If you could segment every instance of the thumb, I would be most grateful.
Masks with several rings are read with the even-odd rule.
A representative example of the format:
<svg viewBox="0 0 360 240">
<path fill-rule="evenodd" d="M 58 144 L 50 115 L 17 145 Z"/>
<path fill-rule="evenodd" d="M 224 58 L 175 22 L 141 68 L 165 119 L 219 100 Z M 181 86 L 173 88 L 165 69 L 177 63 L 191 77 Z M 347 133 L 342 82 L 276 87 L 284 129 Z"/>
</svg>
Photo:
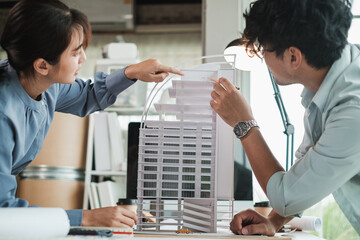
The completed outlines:
<svg viewBox="0 0 360 240">
<path fill-rule="evenodd" d="M 154 76 L 154 81 L 157 82 L 161 82 L 170 74 L 166 72 L 157 72 L 159 73 L 155 73 Z"/>
<path fill-rule="evenodd" d="M 269 228 L 266 224 L 262 223 L 258 224 L 254 224 L 243 227 L 242 231 L 240 232 L 244 235 L 251 235 L 258 234 L 262 235 L 273 236 L 275 235 L 275 231 Z"/>
</svg>

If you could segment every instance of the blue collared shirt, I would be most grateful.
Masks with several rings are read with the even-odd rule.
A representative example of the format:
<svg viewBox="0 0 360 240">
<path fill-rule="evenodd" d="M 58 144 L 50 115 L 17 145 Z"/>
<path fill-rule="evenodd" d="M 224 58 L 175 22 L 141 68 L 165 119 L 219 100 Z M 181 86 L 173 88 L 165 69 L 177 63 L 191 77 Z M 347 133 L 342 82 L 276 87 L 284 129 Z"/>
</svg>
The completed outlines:
<svg viewBox="0 0 360 240">
<path fill-rule="evenodd" d="M 345 48 L 340 59 L 335 62 L 331 67 L 319 89 L 316 93 L 304 89 L 302 95 L 302 104 L 305 108 L 304 123 L 304 138 L 295 155 L 297 159 L 295 163 L 288 172 L 277 172 L 270 179 L 267 185 L 267 193 L 272 206 L 281 216 L 289 216 L 298 214 L 310 207 L 331 193 L 350 222 L 360 235 L 360 206 L 359 202 L 360 196 L 360 46 L 348 44 Z"/>
<path fill-rule="evenodd" d="M 80 116 L 84 116 L 96 111 L 101 110 L 114 103 L 118 94 L 134 83 L 124 75 L 124 69 L 109 75 L 102 73 L 97 73 L 93 83 L 89 80 L 85 82 L 77 78 L 73 84 L 55 84 L 41 94 L 41 100 L 37 101 L 31 98 L 25 91 L 20 83 L 17 75 L 15 71 L 9 64 L 7 60 L 0 61 L 0 62 L 0 181 L 0 207 L 28 207 L 29 203 L 23 199 L 16 198 L 15 195 L 17 187 L 16 176 L 29 164 L 34 160 L 41 149 L 45 136 L 49 129 L 53 119 L 55 111 L 74 114 Z M 68 210 L 67 212 L 70 220 L 70 224 L 74 226 L 80 226 L 82 221 L 82 210 Z"/>
</svg>

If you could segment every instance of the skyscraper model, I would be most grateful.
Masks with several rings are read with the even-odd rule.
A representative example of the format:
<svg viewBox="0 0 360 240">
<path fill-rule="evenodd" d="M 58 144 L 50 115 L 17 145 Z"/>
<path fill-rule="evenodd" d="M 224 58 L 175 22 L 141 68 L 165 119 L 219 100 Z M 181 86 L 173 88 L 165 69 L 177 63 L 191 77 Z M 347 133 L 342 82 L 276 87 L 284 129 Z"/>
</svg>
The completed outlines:
<svg viewBox="0 0 360 240">
<path fill-rule="evenodd" d="M 139 140 L 138 179 L 137 189 L 138 207 L 138 230 L 150 230 L 161 231 L 169 229 L 173 226 L 178 229 L 182 227 L 188 228 L 195 232 L 216 232 L 218 223 L 222 220 L 231 220 L 233 213 L 233 203 L 234 143 L 232 130 L 213 110 L 210 105 L 211 98 L 210 94 L 213 89 L 213 83 L 210 78 L 218 79 L 223 76 L 233 82 L 235 71 L 230 65 L 225 66 L 221 63 L 201 64 L 194 68 L 180 70 L 185 74 L 179 79 L 169 78 L 171 85 L 167 90 L 173 103 L 155 103 L 154 107 L 159 116 L 159 120 L 147 120 L 147 114 L 154 98 L 150 96 L 143 117 Z M 152 213 L 154 222 L 145 220 L 142 215 L 143 210 Z"/>
</svg>

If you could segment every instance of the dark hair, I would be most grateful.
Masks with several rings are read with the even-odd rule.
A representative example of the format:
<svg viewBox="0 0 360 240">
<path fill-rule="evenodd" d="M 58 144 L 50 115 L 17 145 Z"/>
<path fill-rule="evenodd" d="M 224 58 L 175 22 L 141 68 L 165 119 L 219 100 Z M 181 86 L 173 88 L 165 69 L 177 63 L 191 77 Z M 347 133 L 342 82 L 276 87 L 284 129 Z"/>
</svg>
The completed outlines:
<svg viewBox="0 0 360 240">
<path fill-rule="evenodd" d="M 1 47 L 7 52 L 9 63 L 18 73 L 21 72 L 28 76 L 34 74 L 33 63 L 36 59 L 41 58 L 45 59 L 49 64 L 54 65 L 59 62 L 62 52 L 67 48 L 70 43 L 73 31 L 82 29 L 84 36 L 83 47 L 87 48 L 91 35 L 91 29 L 87 17 L 79 11 L 74 9 L 70 9 L 64 4 L 57 0 L 24 0 L 19 2 L 11 9 L 5 25 L 1 39 Z"/>
<path fill-rule="evenodd" d="M 275 51 L 278 56 L 282 56 L 285 50 L 292 46 L 299 48 L 304 55 L 308 64 L 316 68 L 320 68 L 332 65 L 333 62 L 340 58 L 342 51 L 347 43 L 347 38 L 352 19 L 351 8 L 351 3 L 347 0 L 316 0 L 258 0 L 250 4 L 250 10 L 245 12 L 246 26 L 242 36 L 248 40 L 247 48 L 255 51 L 265 45 L 269 49 L 263 49 L 266 51 Z"/>
</svg>

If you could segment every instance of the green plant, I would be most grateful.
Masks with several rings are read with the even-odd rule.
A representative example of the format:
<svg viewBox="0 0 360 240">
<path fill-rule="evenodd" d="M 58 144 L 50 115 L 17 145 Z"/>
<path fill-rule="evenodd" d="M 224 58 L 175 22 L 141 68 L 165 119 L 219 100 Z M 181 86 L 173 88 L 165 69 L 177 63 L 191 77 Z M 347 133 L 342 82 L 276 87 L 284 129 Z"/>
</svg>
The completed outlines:
<svg viewBox="0 0 360 240">
<path fill-rule="evenodd" d="M 352 226 L 347 219 L 335 201 L 330 201 L 324 206 L 323 211 L 323 235 L 325 239 L 332 240 L 356 240 L 360 239 L 360 237 Z"/>
</svg>

